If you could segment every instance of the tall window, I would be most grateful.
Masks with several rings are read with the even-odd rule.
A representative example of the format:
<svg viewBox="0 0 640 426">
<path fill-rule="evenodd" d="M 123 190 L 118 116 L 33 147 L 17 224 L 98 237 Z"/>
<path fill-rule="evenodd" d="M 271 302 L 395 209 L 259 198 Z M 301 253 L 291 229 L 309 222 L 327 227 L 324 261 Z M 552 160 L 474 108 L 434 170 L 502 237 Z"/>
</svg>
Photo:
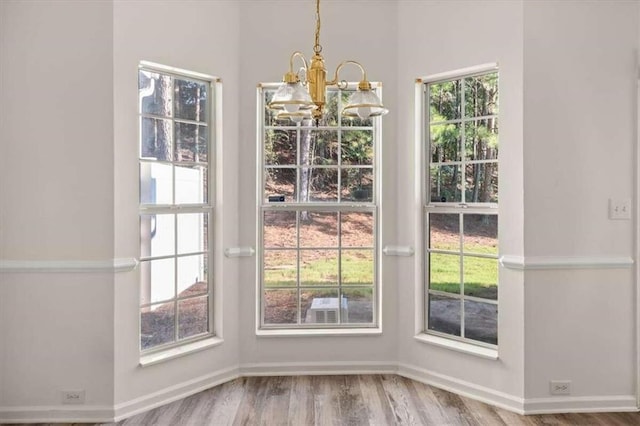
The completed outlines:
<svg viewBox="0 0 640 426">
<path fill-rule="evenodd" d="M 259 90 L 262 115 L 259 120 L 259 189 L 260 231 L 259 235 L 260 283 L 260 328 L 316 328 L 373 327 L 377 325 L 378 276 L 377 271 L 377 151 L 380 119 L 344 119 L 338 114 L 353 88 L 328 91 L 326 119 L 316 127 L 309 118 L 297 123 L 278 119 L 266 107 L 278 86 L 274 84 L 264 84 Z"/>
<path fill-rule="evenodd" d="M 426 332 L 491 347 L 497 345 L 498 279 L 498 74 L 495 69 L 490 72 L 478 73 L 424 83 L 425 124 L 428 137 L 424 142 L 424 156 L 427 168 L 424 212 L 427 235 L 426 242 L 427 261 L 426 274 Z"/>
<path fill-rule="evenodd" d="M 140 345 L 142 351 L 157 350 L 210 336 L 213 332 L 212 317 L 212 277 L 211 235 L 213 187 L 210 179 L 213 149 L 212 97 L 214 93 L 212 81 L 155 68 L 140 67 L 139 72 L 139 109 L 140 149 L 139 153 L 140 223 Z"/>
</svg>

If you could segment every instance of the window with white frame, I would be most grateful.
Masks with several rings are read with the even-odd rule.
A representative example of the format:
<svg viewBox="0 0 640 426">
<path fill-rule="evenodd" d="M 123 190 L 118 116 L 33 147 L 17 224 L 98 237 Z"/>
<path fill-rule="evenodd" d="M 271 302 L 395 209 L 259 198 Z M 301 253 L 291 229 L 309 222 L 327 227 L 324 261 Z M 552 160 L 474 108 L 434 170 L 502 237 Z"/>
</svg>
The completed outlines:
<svg viewBox="0 0 640 426">
<path fill-rule="evenodd" d="M 212 312 L 212 283 L 211 228 L 213 209 L 212 157 L 213 153 L 213 98 L 215 94 L 213 80 L 196 74 L 175 72 L 169 69 L 141 66 L 138 72 L 139 115 L 140 263 L 140 347 L 143 352 L 158 350 L 205 338 L 213 335 Z"/>
<path fill-rule="evenodd" d="M 485 71 L 422 82 L 424 131 L 423 152 L 424 164 L 424 211 L 426 258 L 425 272 L 426 280 L 426 332 L 493 348 L 497 345 L 498 281 L 498 73 L 494 67 Z"/>
<path fill-rule="evenodd" d="M 377 196 L 379 170 L 377 150 L 380 133 L 380 119 L 349 119 L 341 117 L 338 112 L 356 86 L 350 83 L 345 90 L 328 90 L 325 119 L 316 127 L 310 118 L 296 123 L 287 119 L 280 119 L 266 107 L 276 90 L 278 84 L 261 84 L 259 90 L 259 154 L 258 158 L 259 218 L 259 329 L 376 327 L 378 323 Z"/>
</svg>

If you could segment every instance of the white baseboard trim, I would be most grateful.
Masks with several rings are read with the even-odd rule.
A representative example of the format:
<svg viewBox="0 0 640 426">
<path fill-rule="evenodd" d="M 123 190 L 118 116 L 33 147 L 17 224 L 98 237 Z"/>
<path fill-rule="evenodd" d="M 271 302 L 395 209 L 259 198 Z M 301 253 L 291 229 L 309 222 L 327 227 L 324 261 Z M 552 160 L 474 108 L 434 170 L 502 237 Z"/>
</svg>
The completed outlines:
<svg viewBox="0 0 640 426">
<path fill-rule="evenodd" d="M 0 407 L 0 424 L 9 423 L 105 423 L 116 422 L 153 409 L 240 377 L 238 366 L 236 366 L 209 374 L 174 385 L 135 399 L 111 406 L 84 406 L 72 405 L 50 406 Z"/>
<path fill-rule="evenodd" d="M 30 406 L 0 407 L 0 424 L 11 423 L 103 423 L 112 422 L 114 410 L 112 406 L 87 405 L 80 406 L 76 405 L 63 405 L 59 406 Z"/>
<path fill-rule="evenodd" d="M 459 395 L 473 399 L 511 411 L 521 415 L 525 414 L 524 409 L 524 399 L 456 378 L 438 373 L 433 372 L 417 367 L 400 363 L 398 366 L 397 374 L 404 377 L 439 388 Z"/>
<path fill-rule="evenodd" d="M 638 412 L 637 400 L 635 395 L 621 395 L 619 396 L 567 397 L 531 398 L 525 400 L 524 408 L 525 414 L 546 414 L 569 413 L 586 413 L 609 412 Z"/>
<path fill-rule="evenodd" d="M 225 369 L 174 385 L 135 399 L 121 403 L 115 405 L 114 410 L 113 422 L 117 422 L 123 419 L 133 416 L 187 397 L 215 386 L 222 384 L 240 377 L 239 370 L 236 366 Z"/>
<path fill-rule="evenodd" d="M 258 363 L 240 364 L 240 375 L 249 377 L 254 376 L 315 375 L 341 375 L 364 374 L 397 374 L 397 364 L 393 362 L 356 362 L 322 362 L 278 363 Z"/>
<path fill-rule="evenodd" d="M 75 406 L 71 405 L 55 406 L 0 407 L 0 423 L 103 423 L 116 422 L 167 404 L 240 377 L 265 376 L 321 375 L 380 374 L 395 374 L 451 392 L 508 410 L 522 415 L 585 412 L 638 412 L 636 395 L 580 397 L 535 398 L 525 399 L 498 391 L 460 379 L 407 364 L 390 362 L 354 362 L 247 363 L 228 368 L 174 385 L 135 399 L 110 406 Z"/>
</svg>

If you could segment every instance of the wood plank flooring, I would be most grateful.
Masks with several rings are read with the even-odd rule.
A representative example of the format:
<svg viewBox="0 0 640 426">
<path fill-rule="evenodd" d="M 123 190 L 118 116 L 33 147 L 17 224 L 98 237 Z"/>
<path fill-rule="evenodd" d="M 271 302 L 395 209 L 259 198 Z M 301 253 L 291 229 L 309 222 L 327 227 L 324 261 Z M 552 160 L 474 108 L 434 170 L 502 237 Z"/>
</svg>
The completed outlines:
<svg viewBox="0 0 640 426">
<path fill-rule="evenodd" d="M 523 416 L 395 375 L 352 375 L 348 376 L 300 376 L 240 378 L 172 403 L 108 426 L 153 425 L 165 426 L 238 425 L 347 425 L 351 426 L 368 425 L 382 426 L 391 425 L 497 425 L 520 426 L 600 425 L 613 426 L 640 425 L 640 413 L 612 413 L 541 415 Z"/>
</svg>

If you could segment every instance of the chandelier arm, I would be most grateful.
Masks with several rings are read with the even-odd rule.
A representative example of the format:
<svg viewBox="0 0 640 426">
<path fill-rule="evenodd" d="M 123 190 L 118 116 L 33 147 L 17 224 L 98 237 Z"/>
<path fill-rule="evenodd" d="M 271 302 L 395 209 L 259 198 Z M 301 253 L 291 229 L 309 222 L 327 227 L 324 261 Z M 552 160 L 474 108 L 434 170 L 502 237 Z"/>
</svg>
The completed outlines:
<svg viewBox="0 0 640 426">
<path fill-rule="evenodd" d="M 290 66 L 289 71 L 293 73 L 294 65 L 294 58 L 299 57 L 302 61 L 304 65 L 303 66 L 305 73 L 308 69 L 308 63 L 305 57 L 302 52 L 298 51 L 296 51 L 291 54 L 290 61 Z"/>
<path fill-rule="evenodd" d="M 296 83 L 300 81 L 299 75 L 300 69 L 299 69 L 294 72 L 294 65 L 293 67 L 294 60 L 297 56 L 302 59 L 304 65 L 303 68 L 305 71 L 305 81 L 308 69 L 308 64 L 306 59 L 302 53 L 298 51 L 294 51 L 290 57 L 289 70 L 283 77 L 283 82 L 288 83 Z"/>
<path fill-rule="evenodd" d="M 361 70 L 362 74 L 362 81 L 366 83 L 367 79 L 366 72 L 364 68 L 359 62 L 351 60 L 347 60 L 340 63 L 337 67 L 335 71 L 334 78 L 330 81 L 327 82 L 327 85 L 337 85 L 339 81 L 339 73 L 342 68 L 346 65 L 355 65 Z"/>
</svg>

